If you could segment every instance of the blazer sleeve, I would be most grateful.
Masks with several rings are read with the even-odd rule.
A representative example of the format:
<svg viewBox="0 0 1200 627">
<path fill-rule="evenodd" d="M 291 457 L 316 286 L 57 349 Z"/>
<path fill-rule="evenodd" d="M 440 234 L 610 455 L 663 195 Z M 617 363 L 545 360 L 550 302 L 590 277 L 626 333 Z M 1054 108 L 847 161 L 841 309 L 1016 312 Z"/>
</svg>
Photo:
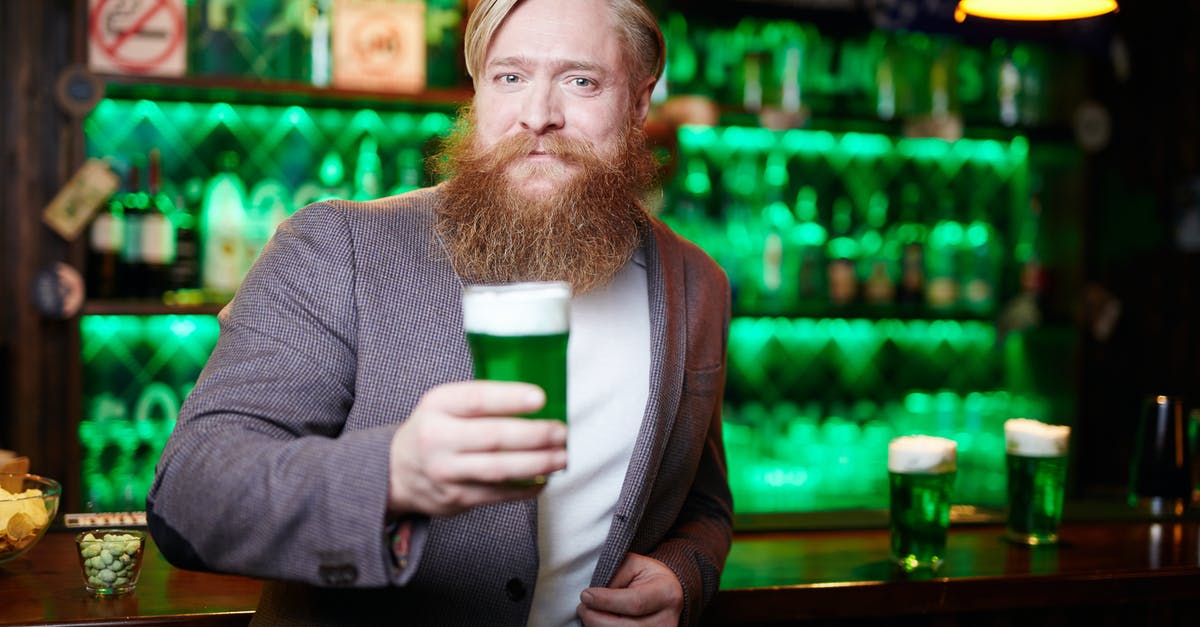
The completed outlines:
<svg viewBox="0 0 1200 627">
<path fill-rule="evenodd" d="M 733 499 L 728 480 L 721 422 L 721 411 L 726 370 L 728 333 L 730 318 L 730 291 L 727 277 L 716 264 L 699 250 L 685 244 L 687 299 L 687 343 L 689 353 L 705 355 L 698 360 L 702 368 L 686 372 L 680 405 L 683 412 L 692 412 L 687 418 L 707 424 L 695 477 L 674 525 L 665 538 L 649 555 L 667 564 L 680 579 L 684 592 L 684 604 L 680 625 L 699 625 L 704 610 L 718 592 L 721 573 L 732 542 Z"/>
<path fill-rule="evenodd" d="M 282 225 L 247 275 L 235 298 L 220 312 L 220 338 L 181 412 L 160 459 L 147 501 L 148 526 L 163 555 L 176 566 L 330 586 L 384 586 L 392 573 L 385 528 L 389 445 L 396 423 L 342 432 L 355 398 L 356 341 L 354 248 L 346 214 L 329 204 L 318 204 L 303 208 Z"/>
</svg>

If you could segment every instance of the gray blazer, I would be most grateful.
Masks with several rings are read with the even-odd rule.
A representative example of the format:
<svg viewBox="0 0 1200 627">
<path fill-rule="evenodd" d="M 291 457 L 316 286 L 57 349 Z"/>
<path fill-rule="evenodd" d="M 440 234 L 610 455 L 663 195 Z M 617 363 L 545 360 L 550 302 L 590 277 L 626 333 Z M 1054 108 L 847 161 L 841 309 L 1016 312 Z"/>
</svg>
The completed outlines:
<svg viewBox="0 0 1200 627">
<path fill-rule="evenodd" d="M 461 327 L 461 281 L 434 243 L 433 218 L 440 192 L 434 188 L 364 203 L 329 201 L 307 206 L 283 224 L 249 273 L 234 300 L 220 313 L 221 335 L 165 446 L 147 502 L 150 531 L 164 556 L 178 567 L 240 574 L 267 580 L 253 624 L 307 625 L 348 624 L 524 625 L 537 573 L 536 500 L 481 507 L 449 518 L 414 517 L 409 560 L 394 560 L 386 514 L 389 443 L 424 391 L 443 383 L 472 378 L 472 363 Z M 592 585 L 607 585 L 627 551 L 649 555 L 673 568 L 684 588 L 683 624 L 695 624 L 716 592 L 731 540 L 732 497 L 728 486 L 720 420 L 729 314 L 729 286 L 724 273 L 702 252 L 654 219 L 644 234 L 651 319 L 651 377 L 648 405 Z"/>
</svg>

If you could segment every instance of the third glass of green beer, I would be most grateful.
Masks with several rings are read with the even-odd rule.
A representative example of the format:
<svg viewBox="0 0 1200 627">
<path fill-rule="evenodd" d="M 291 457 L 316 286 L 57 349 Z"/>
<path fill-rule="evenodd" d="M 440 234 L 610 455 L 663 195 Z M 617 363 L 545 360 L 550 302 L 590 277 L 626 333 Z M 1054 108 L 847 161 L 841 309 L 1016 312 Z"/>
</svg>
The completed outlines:
<svg viewBox="0 0 1200 627">
<path fill-rule="evenodd" d="M 888 460 L 890 491 L 890 511 L 891 557 L 904 571 L 911 572 L 924 569 L 936 571 L 944 561 L 953 485 L 956 473 L 956 441 L 945 438 L 921 435 L 898 437 L 889 443 Z"/>
<path fill-rule="evenodd" d="M 474 285 L 465 287 L 463 295 L 464 328 L 474 361 L 475 377 L 479 379 L 528 382 L 540 386 L 545 392 L 546 402 L 542 409 L 526 415 L 532 418 L 545 418 L 567 421 L 567 346 L 569 331 L 570 286 L 563 282 L 532 282 L 501 285 Z"/>
<path fill-rule="evenodd" d="M 1025 418 L 1015 418 L 1005 421 L 1007 460 L 1008 515 L 1005 536 L 1013 542 L 1029 545 L 1056 544 L 1062 515 L 1070 427 L 1051 425 Z"/>
</svg>

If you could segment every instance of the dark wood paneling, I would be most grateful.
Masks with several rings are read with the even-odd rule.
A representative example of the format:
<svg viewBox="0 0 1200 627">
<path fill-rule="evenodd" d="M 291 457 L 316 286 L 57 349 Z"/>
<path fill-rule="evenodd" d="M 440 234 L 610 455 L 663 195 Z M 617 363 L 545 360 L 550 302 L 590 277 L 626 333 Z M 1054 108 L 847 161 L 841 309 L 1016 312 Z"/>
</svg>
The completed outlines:
<svg viewBox="0 0 1200 627">
<path fill-rule="evenodd" d="M 3 109 L 2 166 L 6 183 L 0 189 L 0 285 L 3 291 L 0 333 L 5 372 L 0 447 L 16 450 L 31 457 L 32 471 L 59 479 L 65 486 L 66 507 L 78 503 L 78 444 L 72 433 L 80 415 L 79 342 L 77 320 L 56 320 L 40 315 L 32 303 L 31 288 L 37 273 L 52 263 L 63 262 L 81 268 L 82 244 L 65 241 L 41 222 L 41 210 L 82 162 L 83 140 L 80 124 L 56 106 L 54 81 L 62 69 L 83 58 L 81 40 L 82 0 L 8 0 L 0 4 L 0 65 L 3 69 Z"/>
</svg>

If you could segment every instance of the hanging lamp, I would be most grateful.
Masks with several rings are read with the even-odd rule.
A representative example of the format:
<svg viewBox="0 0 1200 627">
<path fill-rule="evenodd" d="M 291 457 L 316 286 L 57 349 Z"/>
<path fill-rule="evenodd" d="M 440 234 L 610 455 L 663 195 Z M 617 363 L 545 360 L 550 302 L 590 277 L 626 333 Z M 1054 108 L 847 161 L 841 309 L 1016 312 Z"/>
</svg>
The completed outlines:
<svg viewBox="0 0 1200 627">
<path fill-rule="evenodd" d="M 955 20 L 962 23 L 968 15 L 985 18 L 1008 20 L 1035 21 L 1063 20 L 1098 16 L 1117 10 L 1118 6 L 1116 0 L 960 0 L 955 11 Z"/>
</svg>

